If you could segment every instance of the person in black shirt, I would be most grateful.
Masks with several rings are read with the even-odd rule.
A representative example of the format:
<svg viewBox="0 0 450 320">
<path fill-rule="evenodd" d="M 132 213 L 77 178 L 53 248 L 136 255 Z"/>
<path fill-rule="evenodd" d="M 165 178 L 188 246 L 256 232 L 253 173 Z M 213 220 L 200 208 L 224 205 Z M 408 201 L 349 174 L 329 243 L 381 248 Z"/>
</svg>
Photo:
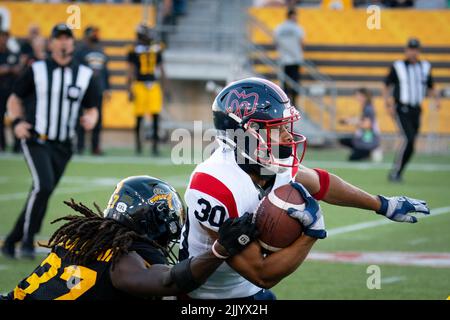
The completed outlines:
<svg viewBox="0 0 450 320">
<path fill-rule="evenodd" d="M 109 72 L 107 66 L 108 58 L 99 44 L 99 29 L 94 26 L 90 26 L 85 29 L 83 42 L 75 54 L 75 59 L 94 70 L 94 75 L 98 80 L 100 93 L 101 91 L 99 106 L 99 119 L 96 125 L 92 131 L 91 144 L 91 153 L 94 155 L 102 155 L 103 153 L 100 147 L 100 135 L 102 127 L 102 106 L 104 97 L 108 100 L 110 99 L 111 95 L 109 79 Z M 81 155 L 84 151 L 85 145 L 85 129 L 81 126 L 77 126 L 77 150 Z"/>
<path fill-rule="evenodd" d="M 163 181 L 149 176 L 137 176 L 124 179 L 118 183 L 103 214 L 98 210 L 94 212 L 80 203 L 68 202 L 65 203 L 84 216 L 71 215 L 54 220 L 67 222 L 52 235 L 47 246 L 52 251 L 30 276 L 21 281 L 16 288 L 5 296 L 0 296 L 0 300 L 130 300 L 176 295 L 192 291 L 202 284 L 225 260 L 241 251 L 257 237 L 257 230 L 252 215 L 246 214 L 241 217 L 225 221 L 219 229 L 219 237 L 212 245 L 209 251 L 201 255 L 184 260 L 177 264 L 171 249 L 181 233 L 184 213 L 184 204 L 175 189 Z M 168 262 L 174 264 L 173 268 L 168 266 Z"/>
<path fill-rule="evenodd" d="M 20 70 L 21 66 L 18 60 L 18 56 L 12 52 L 7 48 L 7 42 L 10 34 L 6 31 L 0 30 L 0 152 L 5 151 L 6 147 L 6 143 L 4 123 L 4 119 L 6 111 L 6 106 L 7 100 L 11 92 L 13 83 Z"/>
<path fill-rule="evenodd" d="M 47 60 L 34 62 L 18 79 L 8 100 L 8 112 L 12 119 L 12 124 L 15 136 L 20 139 L 24 156 L 33 178 L 33 185 L 24 207 L 13 229 L 6 238 L 2 251 L 4 255 L 11 258 L 15 257 L 15 243 L 22 241 L 22 257 L 34 258 L 34 236 L 40 229 L 46 210 L 48 201 L 62 175 L 72 155 L 72 145 L 71 140 L 74 136 L 76 123 L 80 120 L 85 129 L 90 130 L 95 126 L 98 116 L 98 87 L 93 76 L 93 71 L 88 67 L 77 63 L 73 61 L 74 40 L 72 30 L 65 24 L 58 24 L 52 30 L 50 42 L 51 57 Z M 79 109 L 83 109 L 83 116 L 79 116 Z"/>
<path fill-rule="evenodd" d="M 427 61 L 423 60 L 419 60 L 420 46 L 419 40 L 415 38 L 411 38 L 408 42 L 405 51 L 406 60 L 398 60 L 394 62 L 384 82 L 383 94 L 387 110 L 396 122 L 404 137 L 404 142 L 397 155 L 392 169 L 387 178 L 392 182 L 401 182 L 404 170 L 413 155 L 415 142 L 417 136 L 419 132 L 420 125 L 421 105 L 427 93 L 434 98 L 433 102 L 437 108 L 439 105 L 438 93 L 434 88 L 434 83 L 431 70 L 431 64 Z M 393 92 L 391 97 L 392 88 Z"/>
</svg>

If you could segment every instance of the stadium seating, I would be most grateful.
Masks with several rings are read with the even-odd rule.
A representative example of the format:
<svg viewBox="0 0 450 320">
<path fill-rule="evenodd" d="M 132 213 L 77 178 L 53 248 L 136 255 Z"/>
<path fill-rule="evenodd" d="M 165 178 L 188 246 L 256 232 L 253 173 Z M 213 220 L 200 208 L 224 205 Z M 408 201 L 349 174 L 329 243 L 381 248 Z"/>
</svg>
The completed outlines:
<svg viewBox="0 0 450 320">
<path fill-rule="evenodd" d="M 421 39 L 425 47 L 422 56 L 433 64 L 433 73 L 439 89 L 450 85 L 450 29 L 448 25 L 450 15 L 449 11 L 383 10 L 381 14 L 381 30 L 371 30 L 366 27 L 368 15 L 364 9 L 350 9 L 338 11 L 319 8 L 300 9 L 299 21 L 306 31 L 306 58 L 315 64 L 320 72 L 328 75 L 336 81 L 339 96 L 336 102 L 336 118 L 349 114 L 358 114 L 358 107 L 350 96 L 357 86 L 366 85 L 379 95 L 383 79 L 392 60 L 403 58 L 402 50 L 407 38 L 413 35 Z M 127 100 L 125 89 L 126 79 L 126 53 L 133 40 L 135 27 L 143 19 L 144 11 L 141 5 L 88 4 L 80 3 L 75 5 L 81 12 L 80 29 L 74 30 L 78 40 L 81 38 L 83 29 L 90 24 L 99 25 L 106 52 L 110 57 L 111 82 L 114 90 L 112 100 L 104 105 L 104 125 L 109 128 L 129 128 L 135 125 L 132 113 L 132 106 Z M 20 38 L 26 36 L 28 26 L 33 23 L 39 24 L 44 35 L 48 35 L 52 26 L 57 22 L 66 21 L 71 14 L 71 4 L 53 4 L 10 2 L 2 2 L 1 6 L 6 8 L 10 13 L 12 34 Z M 277 7 L 250 8 L 249 15 L 272 30 L 285 19 L 285 9 Z M 277 54 L 271 37 L 257 28 L 251 27 L 250 39 L 272 59 L 276 60 Z M 443 99 L 440 111 L 438 133 L 450 134 L 450 126 L 444 125 L 450 121 L 450 99 Z M 395 131 L 395 126 L 383 109 L 380 97 L 376 97 L 375 102 L 382 131 L 387 133 Z M 254 71 L 277 82 L 275 73 L 255 56 L 253 60 Z M 311 118 L 319 120 L 318 112 L 306 104 L 302 107 L 310 113 Z M 424 122 L 423 131 L 428 133 L 428 108 L 424 108 Z M 303 78 L 306 85 L 314 83 L 307 73 Z M 341 131 L 346 131 L 351 129 L 336 123 L 336 128 Z M 152 24 L 153 12 L 150 8 L 148 15 Z M 329 122 L 322 119 L 326 123 L 325 128 Z"/>
<path fill-rule="evenodd" d="M 422 57 L 433 64 L 433 73 L 438 89 L 450 86 L 450 29 L 448 25 L 450 15 L 449 11 L 385 10 L 381 11 L 381 30 L 371 30 L 365 25 L 369 16 L 365 9 L 331 10 L 306 8 L 299 10 L 299 21 L 306 33 L 306 43 L 305 58 L 315 64 L 320 72 L 329 76 L 336 81 L 339 95 L 336 102 L 336 118 L 350 114 L 357 115 L 359 107 L 350 97 L 355 88 L 363 85 L 370 88 L 379 96 L 383 80 L 392 61 L 403 58 L 403 47 L 409 37 L 414 36 L 421 39 L 424 47 Z M 285 20 L 285 8 L 251 8 L 248 13 L 260 23 L 264 24 L 270 31 Z M 250 33 L 252 41 L 272 59 L 276 61 L 277 55 L 272 37 L 253 24 Z M 431 130 L 444 134 L 450 133 L 450 128 L 445 125 L 450 119 L 450 99 L 442 99 L 442 108 L 438 111 L 439 127 Z M 375 102 L 381 130 L 386 133 L 395 132 L 395 125 L 383 109 L 381 98 L 376 96 Z M 277 76 L 272 68 L 266 65 L 254 54 L 253 61 L 254 71 L 274 81 Z M 430 125 L 428 102 L 425 103 L 422 131 L 429 132 Z M 335 123 L 337 130 L 346 132 L 352 128 Z M 305 85 L 313 83 L 311 76 L 305 73 L 303 77 Z M 303 108 L 312 115 L 313 119 L 318 117 L 314 110 L 307 105 Z"/>
</svg>

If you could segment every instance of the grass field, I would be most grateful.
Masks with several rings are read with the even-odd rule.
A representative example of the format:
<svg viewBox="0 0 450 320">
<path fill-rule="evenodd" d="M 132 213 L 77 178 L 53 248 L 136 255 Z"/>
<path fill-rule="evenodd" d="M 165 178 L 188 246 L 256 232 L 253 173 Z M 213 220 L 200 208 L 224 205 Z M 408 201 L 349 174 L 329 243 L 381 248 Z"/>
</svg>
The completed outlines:
<svg viewBox="0 0 450 320">
<path fill-rule="evenodd" d="M 374 194 L 397 195 L 406 195 L 427 200 L 433 214 L 414 225 L 395 223 L 371 212 L 322 204 L 329 237 L 316 244 L 310 257 L 297 271 L 277 285 L 274 290 L 279 299 L 446 299 L 450 293 L 450 156 L 439 156 L 417 155 L 405 176 L 405 184 L 389 184 L 386 179 L 393 155 L 387 155 L 381 164 L 362 163 L 354 165 L 345 161 L 346 153 L 339 150 L 308 150 L 304 164 L 323 167 Z M 66 173 L 51 200 L 39 239 L 46 240 L 57 226 L 50 225 L 50 221 L 70 212 L 61 202 L 72 197 L 89 205 L 94 201 L 103 208 L 117 181 L 126 176 L 145 174 L 157 176 L 172 183 L 182 194 L 194 165 L 171 165 L 169 158 L 134 157 L 128 150 L 110 150 L 107 157 L 75 157 L 67 169 Z M 24 203 L 31 183 L 31 178 L 24 160 L 19 156 L 0 156 L 0 238 L 4 237 L 12 226 Z M 0 256 L 0 293 L 9 291 L 39 263 L 40 259 L 33 262 L 20 260 L 10 261 Z M 367 267 L 377 263 L 381 271 L 381 289 L 368 289 L 366 283 L 369 276 Z M 351 261 L 348 257 L 358 256 L 364 253 L 376 253 L 376 263 L 364 259 Z M 425 253 L 414 256 L 417 265 L 411 265 L 410 260 L 402 257 L 401 253 Z M 337 253 L 343 260 L 339 262 L 333 256 L 325 262 L 317 256 Z M 388 257 L 398 258 L 393 263 Z"/>
</svg>

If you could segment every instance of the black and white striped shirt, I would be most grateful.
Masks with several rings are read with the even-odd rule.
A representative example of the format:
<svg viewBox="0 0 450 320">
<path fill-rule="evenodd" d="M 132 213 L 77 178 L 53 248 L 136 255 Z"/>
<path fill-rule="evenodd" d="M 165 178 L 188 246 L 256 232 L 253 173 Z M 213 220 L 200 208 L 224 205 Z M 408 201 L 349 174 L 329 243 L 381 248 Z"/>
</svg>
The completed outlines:
<svg viewBox="0 0 450 320">
<path fill-rule="evenodd" d="M 413 64 L 408 61 L 398 60 L 393 63 L 393 64 L 388 75 L 385 80 L 385 85 L 394 85 L 394 91 L 393 93 L 396 104 L 408 105 L 414 107 L 420 107 L 421 104 L 427 93 L 427 89 L 433 88 L 433 79 L 431 73 L 431 64 L 427 61 L 419 61 Z"/>
<path fill-rule="evenodd" d="M 93 76 L 93 71 L 87 66 L 74 62 L 66 66 L 60 66 L 53 59 L 48 59 L 44 61 L 36 61 L 20 76 L 15 85 L 13 91 L 23 101 L 25 108 L 25 117 L 27 122 L 31 123 L 36 134 L 48 140 L 65 142 L 75 136 L 75 128 L 79 118 L 80 108 L 87 108 L 98 107 L 100 93 L 96 80 Z"/>
</svg>

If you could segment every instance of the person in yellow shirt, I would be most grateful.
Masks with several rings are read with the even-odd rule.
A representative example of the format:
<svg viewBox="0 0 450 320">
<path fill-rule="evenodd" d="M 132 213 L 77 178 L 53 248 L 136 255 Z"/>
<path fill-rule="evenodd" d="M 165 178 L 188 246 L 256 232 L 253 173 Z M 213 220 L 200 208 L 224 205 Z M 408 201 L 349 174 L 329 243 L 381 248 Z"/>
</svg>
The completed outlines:
<svg viewBox="0 0 450 320">
<path fill-rule="evenodd" d="M 153 117 L 152 152 L 153 155 L 158 155 L 159 151 L 158 147 L 159 141 L 158 131 L 159 127 L 160 114 L 163 104 L 163 92 L 161 86 L 161 82 L 166 83 L 166 80 L 162 63 L 162 47 L 153 41 L 152 30 L 147 26 L 142 24 L 137 27 L 136 35 L 137 39 L 131 50 L 129 51 L 127 59 L 128 63 L 128 79 L 127 84 L 129 96 L 129 100 L 134 102 L 134 112 L 136 119 L 135 133 L 136 135 L 136 154 L 142 154 L 142 148 L 141 129 L 145 120 L 148 124 Z"/>
</svg>

